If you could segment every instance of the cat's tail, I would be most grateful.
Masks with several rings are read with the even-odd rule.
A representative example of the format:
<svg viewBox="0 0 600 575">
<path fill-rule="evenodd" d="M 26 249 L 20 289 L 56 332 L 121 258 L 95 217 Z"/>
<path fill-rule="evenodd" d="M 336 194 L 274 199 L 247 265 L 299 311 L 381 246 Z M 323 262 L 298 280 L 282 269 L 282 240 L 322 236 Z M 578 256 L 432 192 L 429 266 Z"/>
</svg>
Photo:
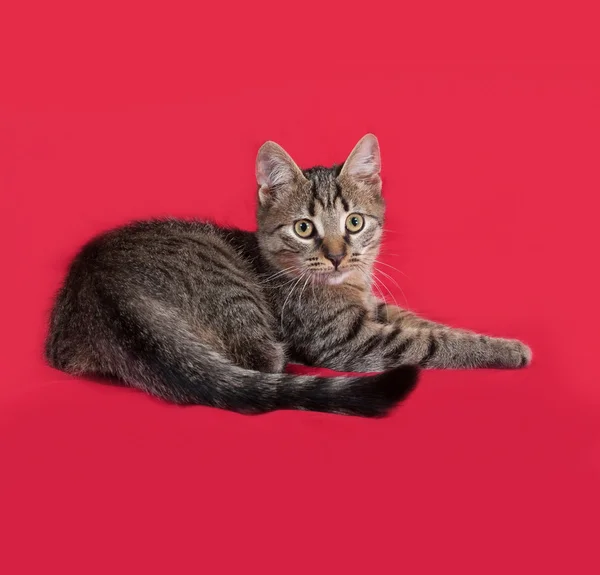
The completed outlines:
<svg viewBox="0 0 600 575">
<path fill-rule="evenodd" d="M 151 373 L 143 382 L 144 390 L 163 399 L 183 405 L 207 405 L 245 413 L 262 413 L 282 409 L 315 411 L 369 417 L 380 417 L 385 415 L 415 388 L 418 378 L 418 369 L 412 366 L 402 366 L 386 372 L 368 376 L 324 377 L 283 373 L 267 373 L 245 369 L 232 363 L 200 342 L 195 342 L 192 350 L 190 345 L 184 356 L 180 356 L 172 349 L 164 353 L 157 349 L 143 358 L 144 366 Z"/>
<path fill-rule="evenodd" d="M 296 409 L 334 413 L 367 417 L 382 417 L 409 395 L 416 386 L 418 379 L 418 369 L 413 366 L 402 366 L 392 370 L 374 375 L 366 376 L 333 377 L 303 376 L 283 374 L 278 386 L 279 407 L 285 409 Z"/>
<path fill-rule="evenodd" d="M 128 359 L 121 364 L 120 379 L 153 395 L 177 404 L 214 406 L 242 413 L 262 413 L 282 409 L 305 410 L 369 417 L 380 417 L 385 415 L 415 388 L 418 378 L 418 369 L 412 366 L 403 366 L 376 375 L 325 377 L 279 373 L 268 373 L 246 369 L 236 365 L 188 331 L 181 331 L 176 328 L 169 331 L 155 324 L 154 329 L 136 329 L 124 335 L 130 346 Z"/>
</svg>

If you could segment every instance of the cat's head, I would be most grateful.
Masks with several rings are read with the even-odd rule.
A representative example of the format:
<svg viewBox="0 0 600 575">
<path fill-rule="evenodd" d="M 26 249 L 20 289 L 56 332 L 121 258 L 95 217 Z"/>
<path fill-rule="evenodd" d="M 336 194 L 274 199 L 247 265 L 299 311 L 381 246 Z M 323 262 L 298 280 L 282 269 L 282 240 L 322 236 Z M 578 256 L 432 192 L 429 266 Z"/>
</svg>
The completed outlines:
<svg viewBox="0 0 600 575">
<path fill-rule="evenodd" d="M 368 134 L 359 141 L 343 165 L 330 168 L 318 167 L 301 170 L 283 148 L 273 142 L 267 142 L 259 149 L 256 165 L 259 201 L 258 216 L 258 235 L 262 253 L 271 264 L 291 276 L 304 276 L 323 283 L 338 284 L 352 278 L 368 278 L 380 245 L 385 207 L 381 194 L 380 157 L 378 141 L 374 135 Z"/>
</svg>

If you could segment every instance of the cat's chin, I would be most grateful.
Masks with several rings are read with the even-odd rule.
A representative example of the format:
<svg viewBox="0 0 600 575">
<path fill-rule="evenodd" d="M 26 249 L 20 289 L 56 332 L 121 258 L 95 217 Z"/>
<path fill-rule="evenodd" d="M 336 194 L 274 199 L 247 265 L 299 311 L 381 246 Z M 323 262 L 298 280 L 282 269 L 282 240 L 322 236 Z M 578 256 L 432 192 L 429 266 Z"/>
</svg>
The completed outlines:
<svg viewBox="0 0 600 575">
<path fill-rule="evenodd" d="M 331 274 L 327 279 L 327 283 L 330 285 L 338 285 L 344 282 L 349 276 L 351 272 L 349 271 L 345 271 L 343 272 L 335 272 Z"/>
<path fill-rule="evenodd" d="M 351 271 L 334 271 L 327 273 L 319 273 L 314 276 L 317 282 L 329 285 L 337 285 L 341 284 L 347 280 L 351 273 Z"/>
</svg>

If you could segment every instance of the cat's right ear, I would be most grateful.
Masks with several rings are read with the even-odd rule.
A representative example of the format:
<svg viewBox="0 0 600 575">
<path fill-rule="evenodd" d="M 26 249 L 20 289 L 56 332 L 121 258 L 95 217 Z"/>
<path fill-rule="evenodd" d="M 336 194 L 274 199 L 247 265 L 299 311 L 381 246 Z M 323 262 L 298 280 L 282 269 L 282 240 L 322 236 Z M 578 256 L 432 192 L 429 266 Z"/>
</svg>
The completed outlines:
<svg viewBox="0 0 600 575">
<path fill-rule="evenodd" d="M 268 141 L 261 146 L 258 152 L 256 162 L 256 176 L 259 189 L 259 200 L 261 204 L 268 202 L 279 189 L 286 185 L 291 184 L 304 177 L 300 169 L 286 151 L 273 141 Z"/>
</svg>

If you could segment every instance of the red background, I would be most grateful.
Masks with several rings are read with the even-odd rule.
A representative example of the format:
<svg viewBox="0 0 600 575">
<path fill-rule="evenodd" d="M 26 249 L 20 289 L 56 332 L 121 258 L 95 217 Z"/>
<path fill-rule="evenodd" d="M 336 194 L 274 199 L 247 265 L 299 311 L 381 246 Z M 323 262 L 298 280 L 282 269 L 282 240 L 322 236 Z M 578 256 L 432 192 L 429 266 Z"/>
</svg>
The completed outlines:
<svg viewBox="0 0 600 575">
<path fill-rule="evenodd" d="M 357 3 L 340 5 L 275 3 L 220 4 L 207 10 L 198 3 L 104 5 L 14 2 L 0 9 L 0 161 L 2 280 L 0 416 L 0 573 L 43 573 L 352 572 L 363 573 L 598 573 L 600 442 L 597 297 L 600 100 L 600 68 L 596 50 L 597 16 L 584 6 L 456 4 Z M 72 379 L 43 365 L 41 353 L 47 311 L 70 257 L 90 235 L 133 218 L 162 215 L 209 216 L 229 225 L 254 226 L 254 155 L 264 139 L 278 140 L 302 166 L 342 160 L 367 130 L 380 137 L 389 223 L 384 260 L 403 272 L 383 267 L 402 287 L 386 282 L 395 299 L 429 316 L 493 334 L 523 338 L 535 350 L 532 368 L 516 372 L 427 372 L 415 394 L 387 420 L 371 421 L 318 414 L 283 412 L 252 418 L 206 408 L 179 409 L 130 391 Z"/>
</svg>

